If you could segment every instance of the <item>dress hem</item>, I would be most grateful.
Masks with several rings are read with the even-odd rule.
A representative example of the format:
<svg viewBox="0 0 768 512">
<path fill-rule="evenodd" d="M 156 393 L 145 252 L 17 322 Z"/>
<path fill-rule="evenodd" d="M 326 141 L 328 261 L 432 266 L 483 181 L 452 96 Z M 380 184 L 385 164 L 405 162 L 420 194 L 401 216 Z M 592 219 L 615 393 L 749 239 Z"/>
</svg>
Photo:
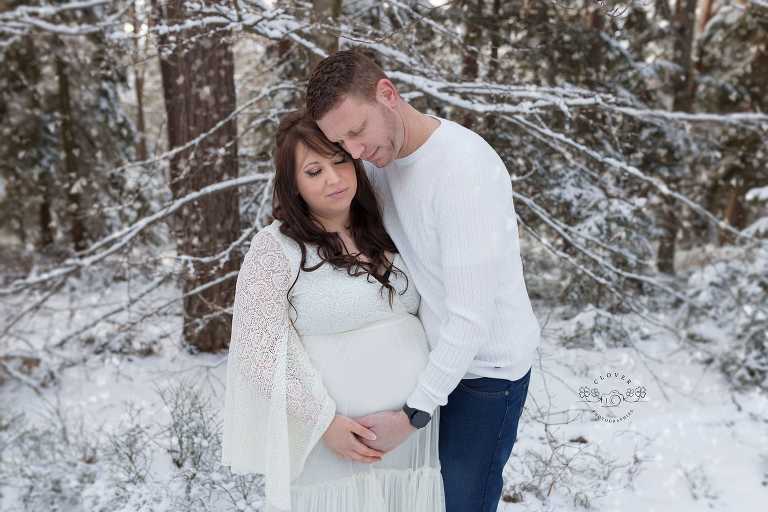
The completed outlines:
<svg viewBox="0 0 768 512">
<path fill-rule="evenodd" d="M 398 469 L 386 468 L 378 469 L 373 465 L 370 470 L 348 477 L 322 483 L 303 485 L 292 485 L 291 490 L 292 512 L 321 512 L 325 511 L 344 512 L 440 512 L 445 511 L 443 483 L 440 467 L 423 467 L 416 469 Z"/>
</svg>

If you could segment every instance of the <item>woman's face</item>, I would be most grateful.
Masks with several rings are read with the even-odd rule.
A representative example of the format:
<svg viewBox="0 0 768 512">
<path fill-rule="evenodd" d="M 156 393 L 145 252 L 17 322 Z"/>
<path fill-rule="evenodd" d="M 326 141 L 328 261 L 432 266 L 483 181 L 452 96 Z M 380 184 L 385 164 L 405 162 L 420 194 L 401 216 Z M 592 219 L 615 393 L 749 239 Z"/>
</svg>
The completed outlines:
<svg viewBox="0 0 768 512">
<path fill-rule="evenodd" d="M 345 153 L 341 151 L 331 158 L 317 152 L 300 142 L 296 148 L 296 182 L 299 193 L 308 205 L 313 214 L 322 218 L 332 218 L 348 215 L 352 200 L 357 192 L 357 181 L 353 162 Z"/>
</svg>

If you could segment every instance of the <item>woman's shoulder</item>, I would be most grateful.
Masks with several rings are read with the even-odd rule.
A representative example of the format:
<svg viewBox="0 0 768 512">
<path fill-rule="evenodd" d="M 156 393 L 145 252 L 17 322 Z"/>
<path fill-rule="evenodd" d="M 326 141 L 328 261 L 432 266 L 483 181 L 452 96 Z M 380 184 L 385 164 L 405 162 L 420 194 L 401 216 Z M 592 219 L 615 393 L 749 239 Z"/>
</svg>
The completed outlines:
<svg viewBox="0 0 768 512">
<path fill-rule="evenodd" d="M 251 240 L 250 247 L 247 254 L 253 257 L 259 255 L 268 254 L 276 256 L 283 256 L 288 260 L 291 267 L 294 267 L 294 260 L 298 261 L 300 258 L 300 250 L 297 243 L 279 230 L 282 222 L 278 220 L 274 220 L 271 224 L 267 225 L 256 233 Z"/>
<path fill-rule="evenodd" d="M 249 247 L 241 263 L 237 279 L 237 289 L 262 290 L 262 296 L 264 290 L 275 291 L 283 291 L 288 289 L 294 275 L 295 266 L 292 262 L 290 249 L 286 248 L 283 240 L 284 236 L 271 225 L 261 229 L 251 238 Z"/>
</svg>

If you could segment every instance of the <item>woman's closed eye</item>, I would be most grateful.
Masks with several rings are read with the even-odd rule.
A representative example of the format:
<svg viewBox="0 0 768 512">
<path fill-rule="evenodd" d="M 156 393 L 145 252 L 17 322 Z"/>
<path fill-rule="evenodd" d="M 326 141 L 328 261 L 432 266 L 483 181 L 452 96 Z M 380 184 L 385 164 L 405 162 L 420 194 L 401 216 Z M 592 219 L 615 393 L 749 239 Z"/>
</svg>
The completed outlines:
<svg viewBox="0 0 768 512">
<path fill-rule="evenodd" d="M 311 177 L 315 177 L 321 173 L 322 169 L 318 168 L 319 169 L 311 169 L 306 171 L 306 174 Z"/>
<path fill-rule="evenodd" d="M 343 153 L 338 156 L 338 158 L 334 162 L 335 165 L 339 165 L 348 161 L 348 158 L 346 154 Z"/>
</svg>

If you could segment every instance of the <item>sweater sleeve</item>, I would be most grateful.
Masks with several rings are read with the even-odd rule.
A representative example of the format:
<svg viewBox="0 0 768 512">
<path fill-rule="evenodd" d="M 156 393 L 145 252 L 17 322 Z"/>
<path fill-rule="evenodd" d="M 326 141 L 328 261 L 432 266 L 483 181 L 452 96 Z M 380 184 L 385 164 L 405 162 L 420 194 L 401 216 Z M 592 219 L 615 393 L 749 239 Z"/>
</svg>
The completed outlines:
<svg viewBox="0 0 768 512">
<path fill-rule="evenodd" d="M 233 309 L 232 328 L 227 367 L 227 379 L 225 396 L 222 462 L 231 467 L 234 473 L 260 473 L 265 475 L 265 495 L 271 510 L 290 510 L 290 481 L 299 474 L 309 453 L 325 431 L 335 415 L 335 404 L 325 388 L 319 374 L 312 365 L 289 318 L 289 306 L 286 294 L 292 281 L 289 261 L 275 235 L 263 230 L 255 236 L 238 275 Z"/>
<path fill-rule="evenodd" d="M 447 404 L 447 398 L 464 376 L 478 351 L 489 339 L 498 287 L 497 269 L 508 263 L 502 260 L 504 244 L 513 234 L 514 210 L 509 207 L 511 198 L 511 185 L 505 165 L 489 146 L 480 159 L 458 158 L 449 168 L 441 169 L 440 186 L 433 197 L 437 234 L 440 246 L 440 270 L 445 289 L 447 312 L 439 330 L 439 338 L 430 354 L 428 363 L 418 379 L 417 386 L 407 400 L 409 406 L 432 413 L 438 406 Z"/>
</svg>

